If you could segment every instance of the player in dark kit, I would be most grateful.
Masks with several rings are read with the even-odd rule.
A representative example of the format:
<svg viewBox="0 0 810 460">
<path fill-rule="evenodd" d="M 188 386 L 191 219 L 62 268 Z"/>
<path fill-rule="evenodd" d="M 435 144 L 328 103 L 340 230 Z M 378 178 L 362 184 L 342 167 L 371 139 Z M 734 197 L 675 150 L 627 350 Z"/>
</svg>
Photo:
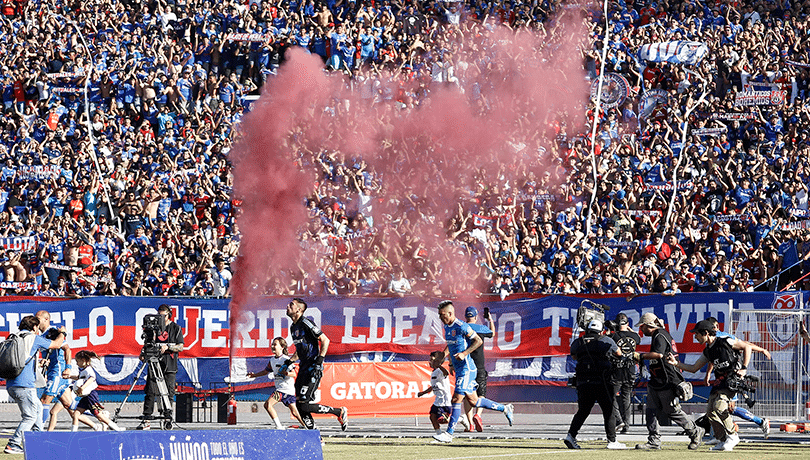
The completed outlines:
<svg viewBox="0 0 810 460">
<path fill-rule="evenodd" d="M 280 371 L 284 372 L 293 362 L 300 359 L 300 369 L 295 379 L 296 405 L 307 429 L 314 429 L 314 421 L 311 414 L 316 413 L 331 414 L 337 417 L 343 431 L 347 429 L 348 424 L 347 411 L 345 407 L 338 408 L 312 403 L 315 393 L 319 386 L 323 373 L 323 360 L 328 351 L 329 339 L 312 321 L 303 316 L 308 305 L 301 298 L 295 298 L 287 305 L 287 315 L 292 321 L 290 328 L 291 336 L 295 346 L 295 354 L 285 362 Z"/>
</svg>

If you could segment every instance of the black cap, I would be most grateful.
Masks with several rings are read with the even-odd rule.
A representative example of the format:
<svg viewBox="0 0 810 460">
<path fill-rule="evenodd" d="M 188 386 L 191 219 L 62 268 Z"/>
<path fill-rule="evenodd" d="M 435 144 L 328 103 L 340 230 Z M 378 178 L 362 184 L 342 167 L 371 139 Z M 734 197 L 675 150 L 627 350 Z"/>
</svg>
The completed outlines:
<svg viewBox="0 0 810 460">
<path fill-rule="evenodd" d="M 689 331 L 693 333 L 699 331 L 710 331 L 714 329 L 715 327 L 713 322 L 708 320 L 701 320 L 696 324 L 694 328 Z"/>
</svg>

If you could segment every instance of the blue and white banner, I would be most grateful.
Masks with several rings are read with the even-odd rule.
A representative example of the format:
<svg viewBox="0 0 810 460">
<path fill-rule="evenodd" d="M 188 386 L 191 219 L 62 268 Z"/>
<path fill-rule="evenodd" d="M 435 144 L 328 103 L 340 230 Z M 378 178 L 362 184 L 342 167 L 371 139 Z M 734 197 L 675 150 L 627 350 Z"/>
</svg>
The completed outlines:
<svg viewBox="0 0 810 460">
<path fill-rule="evenodd" d="M 639 50 L 638 54 L 639 60 L 644 60 L 656 62 L 666 62 L 678 64 L 686 64 L 695 65 L 704 57 L 708 54 L 708 48 L 705 43 L 688 41 L 670 41 L 643 45 Z"/>
<path fill-rule="evenodd" d="M 76 352 L 83 349 L 93 350 L 104 358 L 94 366 L 104 390 L 127 390 L 141 364 L 137 357 L 143 345 L 141 326 L 145 315 L 155 313 L 159 304 L 168 303 L 183 333 L 185 350 L 181 353 L 177 381 L 207 389 L 223 382 L 225 377 L 263 369 L 272 353 L 270 345 L 274 337 L 289 338 L 289 319 L 286 315 L 287 297 L 266 297 L 246 311 L 231 312 L 228 299 L 184 299 L 117 297 L 89 297 L 84 299 L 58 300 L 48 297 L 22 301 L 15 299 L 0 303 L 0 339 L 17 330 L 20 319 L 39 310 L 50 311 L 52 326 L 66 326 L 68 345 Z M 498 297 L 454 299 L 457 316 L 461 318 L 466 307 L 489 308 L 494 321 L 494 337 L 484 340 L 488 366 L 498 366 L 504 377 L 547 383 L 552 374 L 522 375 L 521 363 L 535 363 L 528 366 L 535 371 L 538 364 L 558 372 L 560 359 L 567 363 L 571 342 L 580 332 L 576 324 L 577 310 L 586 298 L 610 307 L 606 315 L 611 320 L 619 313 L 627 314 L 633 329 L 643 313 L 652 312 L 662 319 L 681 353 L 699 353 L 703 348 L 688 331 L 699 321 L 710 316 L 717 318 L 725 331 L 730 309 L 802 309 L 801 295 L 797 293 L 754 292 L 750 293 L 691 293 L 672 296 L 657 295 L 625 296 L 514 296 L 502 301 Z M 423 298 L 312 297 L 304 299 L 308 302 L 307 314 L 330 338 L 328 362 L 424 360 L 429 353 L 444 346 L 443 327 L 435 307 L 441 299 Z M 738 327 L 770 334 L 764 325 L 746 323 Z M 255 383 L 254 387 L 270 385 L 270 379 Z M 144 384 L 142 375 L 136 385 Z M 650 342 L 645 338 L 642 348 Z M 231 367 L 241 369 L 231 373 Z"/>
<path fill-rule="evenodd" d="M 18 237 L 6 237 L 0 238 L 0 244 L 4 249 L 25 252 L 33 251 L 36 247 L 37 241 L 35 237 L 31 236 L 20 236 Z"/>
<path fill-rule="evenodd" d="M 45 432 L 29 431 L 24 433 L 25 460 L 50 460 L 54 458 L 63 458 L 73 460 L 214 460 L 322 459 L 323 455 L 319 432 L 314 430 L 218 430 L 94 432 Z"/>
</svg>

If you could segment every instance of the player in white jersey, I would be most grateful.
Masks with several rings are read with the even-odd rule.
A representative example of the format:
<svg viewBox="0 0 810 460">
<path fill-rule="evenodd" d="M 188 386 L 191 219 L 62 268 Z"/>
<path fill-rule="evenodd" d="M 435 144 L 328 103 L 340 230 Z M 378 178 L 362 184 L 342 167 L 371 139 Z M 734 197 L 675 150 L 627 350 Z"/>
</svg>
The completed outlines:
<svg viewBox="0 0 810 460">
<path fill-rule="evenodd" d="M 275 384 L 275 392 L 265 401 L 264 406 L 274 423 L 277 429 L 284 429 L 276 412 L 273 406 L 278 402 L 280 402 L 289 408 L 292 416 L 299 421 L 301 427 L 306 427 L 295 405 L 296 400 L 294 383 L 296 374 L 295 368 L 292 365 L 283 371 L 281 369 L 285 362 L 289 359 L 286 340 L 281 337 L 276 337 L 273 341 L 271 345 L 274 355 L 270 359 L 265 369 L 256 373 L 251 372 L 246 375 L 249 377 L 257 377 L 266 375 L 272 373 Z"/>
<path fill-rule="evenodd" d="M 430 419 L 437 435 L 442 432 L 440 425 L 448 422 L 451 414 L 451 403 L 452 389 L 448 378 L 449 372 L 443 365 L 445 357 L 443 351 L 435 351 L 430 354 L 429 364 L 433 370 L 431 374 L 431 386 L 420 392 L 416 395 L 420 397 L 426 394 L 433 392 L 435 398 L 430 410 Z M 467 420 L 462 416 L 459 420 L 466 429 L 469 425 Z"/>
</svg>

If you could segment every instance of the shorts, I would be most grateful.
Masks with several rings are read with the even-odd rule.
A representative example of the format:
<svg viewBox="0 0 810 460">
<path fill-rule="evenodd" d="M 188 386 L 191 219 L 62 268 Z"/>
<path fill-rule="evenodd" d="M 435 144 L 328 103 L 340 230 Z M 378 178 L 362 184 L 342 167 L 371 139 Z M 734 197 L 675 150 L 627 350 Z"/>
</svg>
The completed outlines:
<svg viewBox="0 0 810 460">
<path fill-rule="evenodd" d="M 477 369 L 461 368 L 463 369 L 455 369 L 456 374 L 455 389 L 453 393 L 467 395 L 465 394 L 475 393 L 478 386 L 476 382 L 477 373 Z"/>
<path fill-rule="evenodd" d="M 314 375 L 310 370 L 312 364 L 306 363 L 308 364 L 301 364 L 295 380 L 296 398 L 296 402 L 306 403 L 310 403 L 314 401 L 316 392 L 318 389 L 322 375 Z"/>
<path fill-rule="evenodd" d="M 56 398 L 60 398 L 63 394 L 66 389 L 70 386 L 70 381 L 57 376 L 55 377 L 50 377 L 50 375 L 44 390 L 44 396 L 50 396 Z"/>
<path fill-rule="evenodd" d="M 450 417 L 452 410 L 451 406 L 440 406 L 432 405 L 429 412 L 431 415 L 435 415 L 439 422 L 440 423 L 447 423 Z"/>
<path fill-rule="evenodd" d="M 485 369 L 479 369 L 477 375 L 476 379 L 477 387 L 476 392 L 479 397 L 486 397 L 487 389 L 487 380 L 488 374 Z"/>
<path fill-rule="evenodd" d="M 90 410 L 93 414 L 97 416 L 97 414 L 105 408 L 101 403 L 97 391 L 94 390 L 88 395 L 81 398 L 77 404 L 76 409 L 85 410 Z"/>
<path fill-rule="evenodd" d="M 272 398 L 288 407 L 296 403 L 296 399 L 295 395 L 287 394 L 276 391 L 271 397 Z"/>
</svg>

